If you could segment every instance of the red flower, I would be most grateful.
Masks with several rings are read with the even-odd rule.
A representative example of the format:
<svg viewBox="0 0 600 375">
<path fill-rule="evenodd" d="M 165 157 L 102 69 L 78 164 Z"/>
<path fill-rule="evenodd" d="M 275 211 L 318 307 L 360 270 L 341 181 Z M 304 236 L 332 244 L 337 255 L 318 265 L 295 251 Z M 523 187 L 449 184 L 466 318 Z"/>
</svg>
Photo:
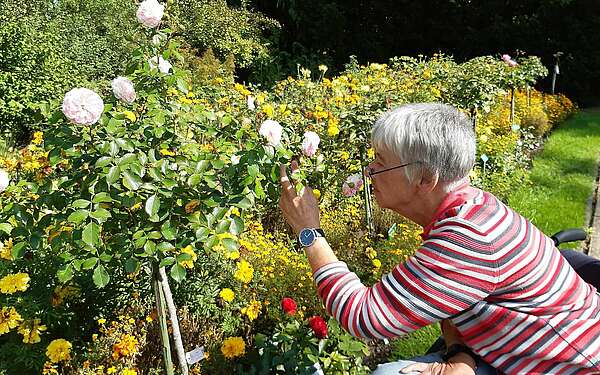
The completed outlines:
<svg viewBox="0 0 600 375">
<path fill-rule="evenodd" d="M 311 328 L 315 334 L 316 337 L 320 339 L 327 337 L 327 325 L 323 318 L 320 316 L 314 316 L 309 319 L 309 324 Z"/>
<path fill-rule="evenodd" d="M 282 299 L 281 306 L 283 310 L 286 314 L 293 315 L 296 313 L 297 303 L 291 298 L 286 297 Z"/>
</svg>

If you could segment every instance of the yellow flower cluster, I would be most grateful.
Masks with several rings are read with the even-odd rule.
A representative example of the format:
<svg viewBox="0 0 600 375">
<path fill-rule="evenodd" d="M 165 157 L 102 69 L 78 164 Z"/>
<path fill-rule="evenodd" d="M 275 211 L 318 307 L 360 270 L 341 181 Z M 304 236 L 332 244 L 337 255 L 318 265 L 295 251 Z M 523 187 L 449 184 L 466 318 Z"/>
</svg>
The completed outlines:
<svg viewBox="0 0 600 375">
<path fill-rule="evenodd" d="M 13 260 L 12 251 L 13 247 L 13 243 L 12 238 L 10 238 L 4 242 L 0 242 L 0 259 L 9 260 Z"/>
<path fill-rule="evenodd" d="M 240 337 L 232 337 L 224 340 L 224 341 L 221 347 L 221 351 L 224 356 L 228 359 L 232 359 L 241 356 L 245 354 L 245 344 L 244 340 Z"/>
<path fill-rule="evenodd" d="M 220 291 L 219 295 L 224 301 L 229 302 L 233 301 L 235 297 L 235 293 L 229 288 L 225 288 Z"/>
<path fill-rule="evenodd" d="M 129 334 L 122 334 L 118 342 L 113 345 L 113 349 L 112 358 L 116 360 L 120 358 L 134 355 L 137 351 L 138 340 L 133 335 Z"/>
<path fill-rule="evenodd" d="M 28 289 L 30 278 L 27 273 L 19 273 L 15 274 L 10 274 L 3 277 L 0 281 L 0 292 L 7 294 L 13 294 L 19 291 L 25 291 Z"/>
<path fill-rule="evenodd" d="M 245 284 L 248 284 L 252 280 L 254 272 L 254 268 L 253 267 L 250 263 L 245 260 L 240 260 L 242 261 L 237 262 L 237 268 L 234 274 L 234 277 Z"/>
<path fill-rule="evenodd" d="M 16 311 L 14 307 L 10 307 L 4 306 L 0 311 L 0 335 L 7 333 L 12 329 L 16 328 L 22 320 L 20 314 Z"/>
<path fill-rule="evenodd" d="M 242 308 L 241 311 L 242 314 L 247 316 L 250 321 L 252 321 L 256 319 L 260 313 L 262 306 L 261 302 L 255 299 L 253 299 L 248 305 L 248 306 Z"/>
<path fill-rule="evenodd" d="M 70 354 L 72 346 L 70 342 L 64 339 L 54 339 L 48 346 L 46 352 L 47 357 L 49 358 L 52 363 L 58 363 L 64 361 L 69 361 L 71 358 Z"/>
<path fill-rule="evenodd" d="M 181 249 L 180 253 L 183 254 L 187 254 L 191 256 L 191 259 L 180 261 L 179 264 L 183 267 L 188 269 L 192 269 L 194 267 L 194 263 L 197 259 L 197 256 L 193 249 L 192 245 L 189 245 Z"/>
<path fill-rule="evenodd" d="M 25 343 L 32 344 L 37 343 L 41 341 L 40 334 L 48 329 L 46 326 L 41 324 L 41 319 L 33 319 L 24 322 L 18 327 L 18 332 L 23 335 L 23 342 Z"/>
</svg>

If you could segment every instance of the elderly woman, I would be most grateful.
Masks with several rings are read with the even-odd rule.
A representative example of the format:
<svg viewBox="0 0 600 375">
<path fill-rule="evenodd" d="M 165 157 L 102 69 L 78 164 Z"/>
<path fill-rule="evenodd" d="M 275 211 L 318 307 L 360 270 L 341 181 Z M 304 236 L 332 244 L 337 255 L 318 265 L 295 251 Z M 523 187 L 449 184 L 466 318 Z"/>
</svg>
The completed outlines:
<svg viewBox="0 0 600 375">
<path fill-rule="evenodd" d="M 379 206 L 393 210 L 423 227 L 422 244 L 406 262 L 398 265 L 372 287 L 366 287 L 332 251 L 320 226 L 318 204 L 309 186 L 298 194 L 286 175 L 285 166 L 281 170 L 282 192 L 280 206 L 287 221 L 299 237 L 312 268 L 318 291 L 328 312 L 338 320 L 344 328 L 357 337 L 380 339 L 399 336 L 436 322 L 446 320 L 443 325 L 455 330 L 455 341 L 466 345 L 453 345 L 448 355 L 458 365 L 430 365 L 439 372 L 460 373 L 459 366 L 477 367 L 471 356 L 476 356 L 506 374 L 541 373 L 547 374 L 600 373 L 600 295 L 579 277 L 560 254 L 552 241 L 528 221 L 489 193 L 470 186 L 468 176 L 475 162 L 475 135 L 467 117 L 451 106 L 435 103 L 405 105 L 384 114 L 375 122 L 371 139 L 377 155 L 365 172 L 371 179 Z M 392 363 L 377 368 L 376 373 L 398 373 L 399 368 Z"/>
</svg>

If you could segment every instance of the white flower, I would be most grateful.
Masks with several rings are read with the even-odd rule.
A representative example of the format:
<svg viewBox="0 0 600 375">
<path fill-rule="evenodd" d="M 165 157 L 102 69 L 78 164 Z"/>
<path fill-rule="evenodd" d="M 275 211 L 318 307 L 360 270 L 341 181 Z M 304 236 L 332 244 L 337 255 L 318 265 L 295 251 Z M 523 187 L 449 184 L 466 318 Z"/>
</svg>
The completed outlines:
<svg viewBox="0 0 600 375">
<path fill-rule="evenodd" d="M 127 79 L 129 78 L 118 76 L 111 82 L 111 86 L 115 97 L 130 104 L 134 102 L 136 98 L 136 94 L 134 86 L 131 80 Z"/>
<path fill-rule="evenodd" d="M 317 133 L 310 131 L 304 132 L 304 139 L 302 143 L 302 148 L 303 152 L 306 156 L 311 157 L 315 154 L 318 148 L 320 141 L 320 139 Z"/>
<path fill-rule="evenodd" d="M 65 95 L 62 105 L 62 111 L 71 122 L 81 125 L 91 125 L 97 122 L 100 118 L 104 109 L 104 104 L 100 96 L 93 91 L 86 88 L 74 88 Z"/>
<path fill-rule="evenodd" d="M 254 111 L 256 107 L 255 106 L 255 98 L 252 96 L 247 96 L 247 104 L 249 109 L 253 111 Z"/>
<path fill-rule="evenodd" d="M 164 12 L 164 5 L 160 4 L 157 0 L 145 0 L 140 4 L 136 14 L 138 21 L 148 28 L 154 28 L 158 26 L 163 16 Z"/>
<path fill-rule="evenodd" d="M 155 69 L 157 64 L 158 65 L 158 69 L 163 73 L 168 74 L 171 69 L 172 69 L 172 65 L 168 62 L 170 61 L 164 59 L 160 56 L 157 58 L 156 56 L 148 60 L 151 69 Z"/>
<path fill-rule="evenodd" d="M 232 155 L 231 157 L 231 161 L 232 165 L 236 165 L 239 164 L 240 160 L 240 156 L 236 155 Z"/>
<path fill-rule="evenodd" d="M 162 44 L 166 39 L 166 37 L 162 34 L 155 34 L 152 38 L 152 44 L 156 46 L 158 46 Z"/>
<path fill-rule="evenodd" d="M 267 139 L 268 143 L 272 146 L 276 146 L 280 143 L 283 129 L 281 125 L 277 121 L 271 120 L 265 120 L 262 124 L 259 130 L 259 134 Z"/>
<path fill-rule="evenodd" d="M 1 169 L 0 170 L 0 193 L 6 190 L 10 182 L 10 178 L 8 174 L 5 170 Z"/>
<path fill-rule="evenodd" d="M 346 181 L 342 184 L 342 194 L 347 197 L 350 197 L 354 195 L 359 191 L 363 184 L 363 179 L 361 174 L 354 174 L 347 177 Z"/>
</svg>

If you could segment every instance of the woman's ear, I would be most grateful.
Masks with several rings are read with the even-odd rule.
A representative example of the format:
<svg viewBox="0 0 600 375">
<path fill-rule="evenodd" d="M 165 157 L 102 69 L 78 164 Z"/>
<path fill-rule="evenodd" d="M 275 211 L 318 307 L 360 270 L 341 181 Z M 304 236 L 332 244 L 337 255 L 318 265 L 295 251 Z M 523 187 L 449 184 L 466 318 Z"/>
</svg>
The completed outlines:
<svg viewBox="0 0 600 375">
<path fill-rule="evenodd" d="M 418 184 L 418 192 L 424 194 L 430 193 L 432 191 L 438 186 L 439 178 L 438 172 L 433 174 L 424 172 L 421 177 Z"/>
</svg>

